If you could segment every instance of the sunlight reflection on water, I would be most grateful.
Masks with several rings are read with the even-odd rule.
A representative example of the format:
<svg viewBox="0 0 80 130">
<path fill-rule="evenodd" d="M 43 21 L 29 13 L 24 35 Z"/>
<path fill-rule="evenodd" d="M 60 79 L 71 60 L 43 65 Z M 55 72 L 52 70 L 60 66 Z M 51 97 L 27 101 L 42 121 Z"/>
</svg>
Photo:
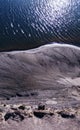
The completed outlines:
<svg viewBox="0 0 80 130">
<path fill-rule="evenodd" d="M 26 48 L 28 47 L 28 48 L 47 43 L 52 42 L 62 42 L 71 43 L 69 42 L 75 43 L 80 42 L 80 0 L 17 0 L 1 0 L 0 3 L 0 45 L 4 47 L 7 44 L 12 46 L 12 45 L 16 47 L 16 46 L 20 46 L 20 45 Z"/>
</svg>

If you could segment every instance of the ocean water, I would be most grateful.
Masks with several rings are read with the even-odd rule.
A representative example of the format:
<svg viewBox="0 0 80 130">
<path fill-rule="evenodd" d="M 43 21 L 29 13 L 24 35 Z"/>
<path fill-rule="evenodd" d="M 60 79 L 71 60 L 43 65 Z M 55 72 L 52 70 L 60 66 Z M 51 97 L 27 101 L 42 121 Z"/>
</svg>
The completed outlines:
<svg viewBox="0 0 80 130">
<path fill-rule="evenodd" d="M 80 0 L 0 0 L 0 50 L 5 50 L 24 49 L 28 49 L 32 48 L 45 44 L 53 42 L 65 43 L 72 44 L 80 46 Z"/>
</svg>

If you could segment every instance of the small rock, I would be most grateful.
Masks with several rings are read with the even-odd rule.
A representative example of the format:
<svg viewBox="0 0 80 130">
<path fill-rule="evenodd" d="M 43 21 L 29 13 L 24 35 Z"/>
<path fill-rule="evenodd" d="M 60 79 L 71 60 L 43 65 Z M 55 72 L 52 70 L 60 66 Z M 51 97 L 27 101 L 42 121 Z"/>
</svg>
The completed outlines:
<svg viewBox="0 0 80 130">
<path fill-rule="evenodd" d="M 73 114 L 67 113 L 69 112 L 62 111 L 57 114 L 60 114 L 62 118 L 68 118 L 66 119 L 71 118 L 71 119 L 75 118 L 75 115 Z"/>
<path fill-rule="evenodd" d="M 19 109 L 24 110 L 25 110 L 25 106 L 23 105 L 22 105 L 18 107 Z"/>
<path fill-rule="evenodd" d="M 22 116 L 20 112 L 16 111 L 17 112 L 10 112 L 6 113 L 4 117 L 5 121 L 7 121 L 9 119 L 16 121 L 23 121 L 24 120 L 24 116 L 23 115 Z"/>
<path fill-rule="evenodd" d="M 45 105 L 41 103 L 38 105 L 38 110 L 45 110 Z"/>
<path fill-rule="evenodd" d="M 34 116 L 36 116 L 36 117 L 41 119 L 42 118 L 47 114 L 44 112 L 34 111 Z"/>
</svg>

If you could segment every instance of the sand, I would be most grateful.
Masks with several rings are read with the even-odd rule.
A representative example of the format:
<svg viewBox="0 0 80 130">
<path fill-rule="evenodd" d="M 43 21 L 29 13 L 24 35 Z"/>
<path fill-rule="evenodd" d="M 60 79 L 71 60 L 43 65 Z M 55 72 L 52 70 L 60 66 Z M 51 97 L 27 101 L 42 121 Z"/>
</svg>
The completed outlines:
<svg viewBox="0 0 80 130">
<path fill-rule="evenodd" d="M 0 53 L 0 130 L 32 130 L 30 129 L 37 130 L 41 130 L 45 129 L 54 130 L 52 129 L 59 130 L 80 130 L 79 125 L 80 127 L 80 48 L 75 46 L 64 44 L 60 45 L 55 43 L 56 44 L 46 45 L 42 46 L 38 48 L 25 51 L 21 51 L 3 52 Z"/>
</svg>

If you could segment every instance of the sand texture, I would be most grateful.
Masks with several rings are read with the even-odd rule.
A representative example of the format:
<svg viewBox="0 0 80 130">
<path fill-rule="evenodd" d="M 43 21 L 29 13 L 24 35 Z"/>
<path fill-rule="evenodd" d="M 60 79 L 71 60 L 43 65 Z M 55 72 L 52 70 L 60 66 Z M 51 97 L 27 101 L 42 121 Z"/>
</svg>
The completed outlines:
<svg viewBox="0 0 80 130">
<path fill-rule="evenodd" d="M 80 130 L 79 125 L 80 127 L 80 48 L 71 45 L 61 44 L 63 45 L 58 44 L 54 43 L 56 44 L 46 45 L 42 46 L 38 48 L 25 51 L 21 51 L 3 52 L 0 53 L 0 130 L 45 130 Z"/>
</svg>

